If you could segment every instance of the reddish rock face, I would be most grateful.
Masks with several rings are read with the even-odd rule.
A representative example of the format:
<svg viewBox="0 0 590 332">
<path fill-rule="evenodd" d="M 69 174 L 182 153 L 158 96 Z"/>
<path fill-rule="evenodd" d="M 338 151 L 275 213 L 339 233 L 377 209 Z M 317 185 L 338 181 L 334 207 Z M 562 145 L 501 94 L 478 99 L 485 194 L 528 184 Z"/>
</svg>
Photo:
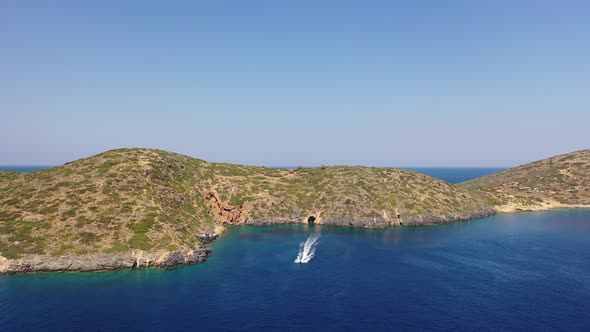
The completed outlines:
<svg viewBox="0 0 590 332">
<path fill-rule="evenodd" d="M 207 192 L 204 196 L 204 200 L 213 212 L 215 217 L 215 221 L 217 222 L 233 224 L 241 224 L 245 223 L 248 219 L 247 214 L 244 210 L 243 205 L 237 206 L 231 206 L 223 204 L 214 192 Z"/>
</svg>

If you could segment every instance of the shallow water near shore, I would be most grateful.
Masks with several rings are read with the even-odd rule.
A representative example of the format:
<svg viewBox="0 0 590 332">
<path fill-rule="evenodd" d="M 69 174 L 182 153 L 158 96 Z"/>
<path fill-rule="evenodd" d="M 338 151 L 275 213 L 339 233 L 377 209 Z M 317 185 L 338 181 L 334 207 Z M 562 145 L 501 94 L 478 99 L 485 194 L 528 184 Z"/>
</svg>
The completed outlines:
<svg viewBox="0 0 590 332">
<path fill-rule="evenodd" d="M 470 222 L 436 226 L 366 230 L 319 226 L 291 225 L 260 227 L 233 227 L 212 245 L 214 252 L 206 263 L 167 271 L 154 269 L 82 274 L 78 273 L 0 276 L 0 330 L 156 330 L 211 329 L 215 330 L 260 329 L 407 329 L 424 327 L 447 330 L 462 327 L 468 329 L 583 329 L 590 325 L 590 318 L 586 313 L 590 306 L 590 210 L 566 210 L 497 216 Z M 315 256 L 305 264 L 294 263 L 301 246 L 313 234 L 319 235 L 315 249 Z"/>
</svg>

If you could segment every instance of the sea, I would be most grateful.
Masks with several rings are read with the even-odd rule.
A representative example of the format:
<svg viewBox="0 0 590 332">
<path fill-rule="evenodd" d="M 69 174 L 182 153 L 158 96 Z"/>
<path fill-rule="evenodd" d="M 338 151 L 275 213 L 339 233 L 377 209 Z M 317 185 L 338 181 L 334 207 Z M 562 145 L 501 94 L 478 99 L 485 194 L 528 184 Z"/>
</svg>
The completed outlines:
<svg viewBox="0 0 590 332">
<path fill-rule="evenodd" d="M 444 225 L 373 230 L 352 229 L 317 225 L 234 226 L 211 245 L 213 252 L 205 263 L 168 270 L 149 269 L 94 273 L 62 273 L 15 275 L 0 275 L 0 331 L 348 331 L 437 330 L 445 331 L 532 330 L 586 331 L 590 326 L 590 210 L 579 209 L 499 215 L 474 221 Z M 450 182 L 458 182 L 497 171 L 497 169 L 419 169 L 423 172 Z"/>
</svg>

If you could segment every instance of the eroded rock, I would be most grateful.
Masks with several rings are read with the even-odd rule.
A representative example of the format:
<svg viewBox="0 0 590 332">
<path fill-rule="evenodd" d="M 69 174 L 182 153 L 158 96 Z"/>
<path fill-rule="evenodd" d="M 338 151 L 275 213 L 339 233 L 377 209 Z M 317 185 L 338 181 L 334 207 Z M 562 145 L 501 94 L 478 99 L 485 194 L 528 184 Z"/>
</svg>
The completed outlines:
<svg viewBox="0 0 590 332">
<path fill-rule="evenodd" d="M 211 250 L 207 248 L 200 248 L 193 250 L 161 251 L 146 252 L 140 251 L 125 253 L 97 254 L 87 255 L 67 255 L 55 257 L 47 255 L 27 255 L 17 259 L 7 259 L 0 256 L 0 273 L 6 273 L 13 274 L 18 273 L 41 272 L 75 272 L 108 271 L 123 269 L 156 267 L 161 268 L 172 268 L 181 265 L 200 263 L 205 261 Z"/>
<path fill-rule="evenodd" d="M 233 206 L 222 203 L 218 196 L 215 192 L 211 191 L 204 194 L 204 199 L 206 203 L 212 211 L 216 220 L 216 222 L 234 224 L 242 224 L 248 222 L 248 217 L 243 205 Z"/>
</svg>

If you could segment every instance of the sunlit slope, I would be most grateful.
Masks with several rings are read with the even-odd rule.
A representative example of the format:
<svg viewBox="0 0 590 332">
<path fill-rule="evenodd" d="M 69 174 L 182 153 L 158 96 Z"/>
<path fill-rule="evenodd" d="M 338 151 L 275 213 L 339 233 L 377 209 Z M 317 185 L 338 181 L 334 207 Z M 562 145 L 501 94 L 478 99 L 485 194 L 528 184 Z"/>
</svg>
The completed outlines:
<svg viewBox="0 0 590 332">
<path fill-rule="evenodd" d="M 471 219 L 493 214 L 484 198 L 445 182 L 415 172 L 395 169 L 359 167 L 328 167 L 293 170 L 211 163 L 179 154 L 147 149 L 121 149 L 107 152 L 51 169 L 28 173 L 0 172 L 0 251 L 4 257 L 18 257 L 24 254 L 92 254 L 140 250 L 145 251 L 195 248 L 222 229 L 224 224 L 262 224 L 308 222 L 358 227 L 385 227 L 403 224 L 428 224 Z"/>
<path fill-rule="evenodd" d="M 460 184 L 460 187 L 480 191 L 486 194 L 499 209 L 508 211 L 519 209 L 541 209 L 567 206 L 590 205 L 590 150 L 582 150 L 534 162 Z"/>
</svg>

